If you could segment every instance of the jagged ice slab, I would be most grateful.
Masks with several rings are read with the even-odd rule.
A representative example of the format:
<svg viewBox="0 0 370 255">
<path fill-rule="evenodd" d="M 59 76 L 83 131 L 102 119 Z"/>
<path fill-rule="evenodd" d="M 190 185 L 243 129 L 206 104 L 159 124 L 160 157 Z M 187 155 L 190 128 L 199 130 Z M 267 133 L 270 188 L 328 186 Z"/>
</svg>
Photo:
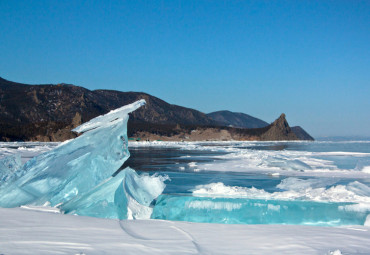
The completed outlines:
<svg viewBox="0 0 370 255">
<path fill-rule="evenodd" d="M 153 199 L 162 193 L 165 186 L 163 177 L 153 176 L 139 176 L 134 170 L 127 168 L 112 178 L 112 174 L 120 168 L 130 155 L 128 150 L 127 137 L 127 128 L 128 114 L 145 104 L 145 100 L 140 100 L 134 103 L 127 105 L 95 118 L 72 130 L 78 133 L 83 133 L 79 137 L 65 142 L 49 152 L 44 153 L 32 159 L 22 166 L 14 159 L 15 164 L 3 164 L 1 171 L 4 182 L 0 182 L 0 207 L 15 207 L 28 204 L 35 205 L 42 205 L 46 203 L 52 206 L 58 206 L 67 213 L 108 218 L 116 218 L 123 219 L 128 217 L 135 218 L 145 217 L 149 219 L 151 212 L 149 206 Z M 9 162 L 9 159 L 5 159 L 1 162 Z"/>
</svg>

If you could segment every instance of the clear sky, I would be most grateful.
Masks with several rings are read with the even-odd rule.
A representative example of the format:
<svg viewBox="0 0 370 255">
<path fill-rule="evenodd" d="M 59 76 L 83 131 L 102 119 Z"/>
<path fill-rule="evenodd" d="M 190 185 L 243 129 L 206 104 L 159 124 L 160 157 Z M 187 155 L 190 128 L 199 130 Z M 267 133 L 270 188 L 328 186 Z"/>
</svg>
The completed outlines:
<svg viewBox="0 0 370 255">
<path fill-rule="evenodd" d="M 312 136 L 335 135 L 370 135 L 370 1 L 312 1 L 203 1 L 197 0 L 169 1 L 25 1 L 0 0 L 0 76 L 9 80 L 31 84 L 50 83 L 70 83 L 92 89 L 112 89 L 124 91 L 144 91 L 171 103 L 193 108 L 206 113 L 219 110 L 243 112 L 270 122 L 284 112 L 291 125 L 302 125 Z"/>
</svg>

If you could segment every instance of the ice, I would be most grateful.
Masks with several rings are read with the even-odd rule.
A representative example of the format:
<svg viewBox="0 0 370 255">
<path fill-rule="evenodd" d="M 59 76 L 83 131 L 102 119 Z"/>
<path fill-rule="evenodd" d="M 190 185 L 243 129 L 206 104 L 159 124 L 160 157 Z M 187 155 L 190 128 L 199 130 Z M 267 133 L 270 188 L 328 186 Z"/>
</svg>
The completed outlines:
<svg viewBox="0 0 370 255">
<path fill-rule="evenodd" d="M 358 195 L 370 197 L 370 187 L 360 182 L 356 181 L 352 182 L 347 185 L 347 189 L 357 194 Z"/>
<path fill-rule="evenodd" d="M 61 208 L 66 214 L 74 214 L 84 216 L 89 216 L 102 218 L 121 219 L 149 219 L 152 212 L 150 205 L 163 191 L 165 187 L 164 181 L 168 178 L 160 176 L 138 175 L 132 168 L 126 168 L 118 173 L 115 177 L 111 177 L 100 184 L 90 191 L 81 196 L 78 196 L 62 205 Z"/>
<path fill-rule="evenodd" d="M 370 204 L 368 203 L 360 203 L 358 204 L 354 204 L 341 206 L 337 207 L 340 209 L 338 210 L 350 211 L 363 213 L 367 213 L 370 212 Z"/>
<path fill-rule="evenodd" d="M 84 133 L 74 140 L 60 144 L 50 151 L 36 157 L 17 170 L 15 176 L 7 167 L 5 172 L 12 175 L 14 180 L 0 185 L 0 206 L 16 206 L 26 204 L 28 208 L 38 209 L 45 204 L 69 214 L 116 219 L 162 219 L 214 223 L 265 224 L 294 224 L 332 226 L 339 226 L 351 224 L 364 225 L 370 210 L 370 191 L 368 187 L 368 175 L 364 169 L 368 166 L 368 153 L 354 150 L 344 151 L 340 148 L 330 152 L 319 152 L 303 150 L 286 150 L 276 142 L 191 142 L 187 143 L 175 142 L 134 143 L 134 146 L 157 146 L 174 147 L 181 152 L 181 161 L 171 165 L 174 171 L 169 173 L 180 185 L 180 190 L 170 186 L 163 195 L 166 177 L 146 174 L 138 175 L 133 169 L 127 168 L 112 176 L 128 157 L 126 130 L 127 113 L 135 108 L 132 104 L 123 111 L 119 109 L 82 125 L 75 130 Z M 214 171 L 246 172 L 253 180 L 261 175 L 264 182 L 268 179 L 267 185 L 253 182 L 254 188 L 247 182 L 229 178 L 222 179 L 223 173 L 215 173 Z M 0 157 L 7 156 L 9 151 L 17 152 L 36 153 L 44 147 L 39 143 L 34 151 L 21 143 L 14 143 L 0 151 Z M 280 147 L 269 151 L 265 146 Z M 207 173 L 187 173 L 199 171 L 213 171 Z M 178 169 L 188 172 L 174 173 Z M 192 177 L 185 181 L 184 175 Z M 363 179 L 355 180 L 360 175 Z M 235 175 L 243 177 L 243 173 Z"/>
<path fill-rule="evenodd" d="M 156 141 L 152 142 L 131 142 L 128 146 L 137 147 L 155 147 L 176 148 L 187 151 L 194 151 L 219 152 L 213 158 L 218 159 L 211 163 L 195 162 L 196 167 L 188 169 L 194 171 L 211 171 L 253 173 L 257 173 L 293 176 L 337 177 L 344 178 L 369 178 L 369 160 L 370 154 L 367 148 L 369 141 L 331 142 L 285 141 L 270 142 L 252 141 L 209 141 L 187 142 L 173 142 Z M 318 151 L 294 150 L 285 150 L 285 146 L 292 147 L 303 147 L 314 148 Z M 283 148 L 282 150 L 276 149 L 263 149 L 264 147 L 279 148 Z M 360 163 L 356 168 L 356 162 Z M 320 151 L 318 150 L 330 150 L 328 151 Z"/>
<path fill-rule="evenodd" d="M 290 177 L 282 180 L 276 187 L 278 191 L 270 192 L 252 187 L 228 186 L 221 182 L 195 186 L 192 192 L 193 197 L 188 197 L 172 195 L 161 195 L 156 204 L 152 217 L 158 219 L 179 220 L 200 222 L 253 224 L 297 224 L 310 225 L 333 226 L 351 224 L 364 224 L 366 216 L 370 211 L 370 205 L 369 188 L 363 183 L 356 181 L 345 184 L 337 184 L 335 179 L 320 179 L 316 178 L 304 179 Z"/>
<path fill-rule="evenodd" d="M 63 143 L 54 149 L 38 156 L 29 161 L 21 168 L 20 157 L 16 156 L 7 157 L 1 161 L 2 179 L 7 180 L 0 187 L 0 207 L 14 207 L 28 204 L 28 208 L 36 208 L 46 203 L 51 206 L 58 206 L 64 213 L 104 218 L 123 219 L 131 218 L 136 219 L 149 218 L 152 212 L 150 205 L 164 190 L 166 177 L 159 176 L 139 175 L 131 168 L 126 168 L 112 178 L 112 174 L 116 172 L 129 157 L 129 152 L 127 148 L 127 126 L 128 114 L 143 105 L 145 101 L 141 100 L 129 105 L 125 106 L 93 119 L 73 130 L 83 134 L 75 139 Z"/>
<path fill-rule="evenodd" d="M 367 215 L 364 225 L 365 226 L 366 226 L 370 227 L 370 214 L 368 215 Z"/>
<path fill-rule="evenodd" d="M 197 185 L 192 191 L 192 195 L 199 197 L 211 197 L 215 198 L 219 197 L 230 198 L 272 199 L 275 200 L 303 200 L 323 202 L 354 203 L 363 203 L 370 204 L 369 188 L 365 185 L 357 181 L 351 182 L 346 185 L 336 185 L 335 180 L 323 179 L 301 179 L 293 177 L 289 177 L 282 180 L 276 187 L 282 191 L 268 192 L 262 189 L 258 189 L 254 187 L 248 187 L 230 186 L 226 185 L 221 182 L 202 185 Z"/>
<path fill-rule="evenodd" d="M 14 154 L 16 155 L 7 156 L 0 159 L 0 185 L 3 183 L 10 181 L 16 177 L 16 172 L 20 169 L 22 165 L 20 155 L 18 154 Z"/>
<path fill-rule="evenodd" d="M 362 171 L 365 173 L 369 173 L 370 175 L 370 166 L 366 166 L 362 168 Z"/>
<path fill-rule="evenodd" d="M 192 162 L 188 163 L 189 167 L 196 167 L 197 166 L 196 162 Z"/>
<path fill-rule="evenodd" d="M 130 170 L 130 174 L 127 174 L 125 179 L 124 186 L 126 193 L 133 198 L 142 205 L 149 206 L 152 201 L 160 195 L 163 191 L 165 187 L 164 181 L 170 179 L 166 176 L 162 176 L 154 175 L 150 176 L 146 174 L 139 175 L 131 169 L 127 169 L 126 172 Z"/>
<path fill-rule="evenodd" d="M 276 160 L 274 159 L 267 163 L 267 165 L 270 167 L 277 167 L 284 170 L 290 170 L 303 171 L 312 169 L 309 165 L 297 159 L 292 160 L 286 159 L 278 159 Z"/>
<path fill-rule="evenodd" d="M 330 255 L 342 255 L 342 252 L 339 250 L 333 250 L 335 251 L 331 251 L 327 254 Z"/>
<path fill-rule="evenodd" d="M 127 148 L 127 128 L 128 114 L 146 103 L 143 99 L 132 104 L 119 108 L 99 117 L 95 118 L 73 130 L 83 134 L 78 137 L 61 144 L 54 149 L 37 156 L 26 163 L 22 168 L 18 170 L 16 178 L 10 182 L 2 183 L 0 187 L 0 207 L 14 207 L 27 204 L 38 205 L 42 205 L 47 202 L 54 206 L 68 201 L 78 196 L 80 197 L 96 189 L 97 185 L 109 178 L 126 161 L 129 156 L 129 152 Z"/>
<path fill-rule="evenodd" d="M 280 184 L 277 185 L 277 188 L 284 190 L 298 191 L 310 189 L 315 188 L 322 188 L 336 183 L 338 181 L 334 180 L 336 179 L 322 178 L 302 179 L 293 177 L 289 177 L 291 178 L 286 178 L 282 180 Z"/>
<path fill-rule="evenodd" d="M 367 213 L 354 211 L 341 210 L 337 207 L 347 205 L 346 203 L 340 203 L 322 202 L 299 200 L 256 199 L 242 198 L 218 197 L 202 197 L 171 195 L 166 195 L 162 194 L 158 198 L 151 217 L 153 219 L 158 219 L 180 221 L 186 221 L 208 223 L 239 224 L 291 224 L 323 226 L 364 225 Z"/>
<path fill-rule="evenodd" d="M 219 182 L 217 183 L 212 183 L 204 185 L 197 185 L 193 191 L 191 192 L 195 196 L 199 196 L 222 197 L 245 198 L 249 197 L 260 198 L 266 198 L 270 197 L 270 193 L 260 189 L 243 187 L 233 186 L 228 186 L 222 183 L 223 182 Z"/>
<path fill-rule="evenodd" d="M 102 218 L 123 219 L 127 218 L 127 200 L 122 189 L 122 182 L 125 175 L 125 171 L 121 171 L 118 175 L 114 177 L 110 177 L 106 180 L 88 192 L 82 195 L 76 197 L 68 201 L 61 206 L 62 211 L 67 214 L 72 214 L 84 216 L 100 217 Z"/>
<path fill-rule="evenodd" d="M 190 208 L 201 209 L 220 210 L 224 210 L 229 211 L 229 212 L 234 210 L 241 209 L 242 205 L 241 203 L 222 202 L 204 201 L 192 201 L 186 205 Z"/>
<path fill-rule="evenodd" d="M 60 144 L 59 142 L 0 142 L 0 158 L 8 156 L 20 155 L 22 164 L 26 163 L 27 161 L 40 154 L 48 151 L 54 148 Z"/>
<path fill-rule="evenodd" d="M 359 160 L 356 167 L 356 170 L 361 171 L 365 173 L 370 173 L 370 160 Z"/>
<path fill-rule="evenodd" d="M 55 207 L 50 207 L 47 203 L 42 206 L 32 206 L 28 205 L 20 206 L 20 208 L 33 211 L 43 212 L 52 213 L 56 213 L 60 214 L 61 212 L 61 210 L 60 209 Z"/>
</svg>

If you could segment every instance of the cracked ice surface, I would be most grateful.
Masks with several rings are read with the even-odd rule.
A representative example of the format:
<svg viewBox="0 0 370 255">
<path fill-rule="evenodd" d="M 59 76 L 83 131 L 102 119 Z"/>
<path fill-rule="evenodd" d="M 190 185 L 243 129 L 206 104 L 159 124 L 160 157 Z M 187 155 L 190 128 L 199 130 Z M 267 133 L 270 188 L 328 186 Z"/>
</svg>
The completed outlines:
<svg viewBox="0 0 370 255">
<path fill-rule="evenodd" d="M 14 207 L 28 204 L 35 205 L 42 205 L 46 203 L 52 206 L 59 206 L 68 213 L 109 218 L 126 218 L 128 213 L 131 218 L 147 217 L 151 213 L 149 205 L 163 190 L 165 186 L 162 178 L 155 176 L 139 176 L 133 169 L 126 169 L 114 177 L 110 177 L 129 157 L 127 142 L 127 128 L 128 114 L 146 103 L 144 99 L 112 111 L 104 115 L 95 118 L 74 129 L 75 132 L 82 133 L 79 137 L 65 142 L 54 149 L 32 159 L 21 167 L 11 168 L 12 180 L 0 184 L 0 207 Z M 135 190 L 139 185 L 140 189 Z"/>
</svg>

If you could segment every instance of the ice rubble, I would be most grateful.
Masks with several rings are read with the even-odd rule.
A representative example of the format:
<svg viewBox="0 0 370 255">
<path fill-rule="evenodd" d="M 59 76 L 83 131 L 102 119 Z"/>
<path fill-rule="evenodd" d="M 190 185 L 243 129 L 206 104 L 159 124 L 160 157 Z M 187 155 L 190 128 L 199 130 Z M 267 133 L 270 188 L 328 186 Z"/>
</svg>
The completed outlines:
<svg viewBox="0 0 370 255">
<path fill-rule="evenodd" d="M 22 166 L 18 164 L 20 160 L 12 159 L 16 163 L 0 168 L 1 178 L 8 182 L 0 182 L 0 207 L 15 207 L 28 204 L 41 205 L 48 203 L 52 206 L 57 206 L 67 213 L 86 215 L 108 218 L 137 218 L 150 216 L 151 210 L 148 206 L 164 190 L 163 178 L 156 176 L 138 176 L 134 170 L 127 168 L 114 177 L 111 176 L 128 159 L 129 155 L 127 140 L 127 128 L 128 114 L 145 104 L 145 100 L 140 100 L 129 105 L 121 107 L 106 114 L 95 118 L 72 130 L 78 133 L 83 133 L 79 137 L 65 142 L 52 150 L 35 157 Z M 6 160 L 0 161 L 4 165 Z"/>
</svg>

